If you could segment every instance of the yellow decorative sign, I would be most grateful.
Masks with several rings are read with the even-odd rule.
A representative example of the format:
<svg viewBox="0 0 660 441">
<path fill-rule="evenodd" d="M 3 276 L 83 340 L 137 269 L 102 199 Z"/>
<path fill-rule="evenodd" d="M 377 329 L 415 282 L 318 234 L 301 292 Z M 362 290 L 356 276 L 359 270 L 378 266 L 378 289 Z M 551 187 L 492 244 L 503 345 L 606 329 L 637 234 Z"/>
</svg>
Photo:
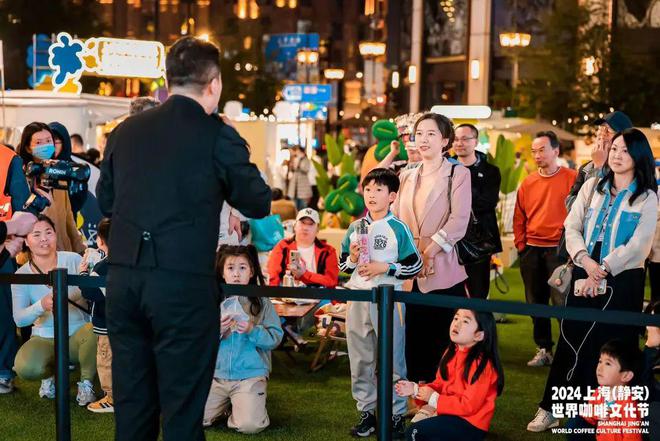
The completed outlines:
<svg viewBox="0 0 660 441">
<path fill-rule="evenodd" d="M 88 39 L 84 41 L 71 37 L 66 31 L 57 35 L 56 42 L 49 47 L 49 65 L 54 71 L 52 82 L 55 91 L 81 93 L 82 89 L 80 78 L 83 74 L 111 77 L 138 78 L 161 78 L 165 76 L 165 62 L 166 52 L 162 43 L 154 41 L 132 40 L 101 37 Z"/>
</svg>

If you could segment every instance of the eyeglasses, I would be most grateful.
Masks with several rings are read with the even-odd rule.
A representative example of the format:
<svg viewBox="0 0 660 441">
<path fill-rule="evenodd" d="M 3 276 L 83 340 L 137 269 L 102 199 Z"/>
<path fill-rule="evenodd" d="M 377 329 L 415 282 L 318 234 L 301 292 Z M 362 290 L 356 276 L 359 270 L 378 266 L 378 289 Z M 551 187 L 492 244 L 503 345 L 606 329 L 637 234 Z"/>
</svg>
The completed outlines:
<svg viewBox="0 0 660 441">
<path fill-rule="evenodd" d="M 458 142 L 465 143 L 463 142 L 468 142 L 469 140 L 476 139 L 476 137 L 466 137 L 462 138 L 455 138 L 455 141 Z"/>
</svg>

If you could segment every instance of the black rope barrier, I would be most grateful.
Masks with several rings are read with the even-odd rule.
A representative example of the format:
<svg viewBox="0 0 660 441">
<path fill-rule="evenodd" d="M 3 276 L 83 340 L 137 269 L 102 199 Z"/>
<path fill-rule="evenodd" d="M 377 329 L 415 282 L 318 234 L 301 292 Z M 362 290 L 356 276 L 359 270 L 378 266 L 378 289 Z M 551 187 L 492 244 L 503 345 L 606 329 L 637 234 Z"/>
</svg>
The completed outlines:
<svg viewBox="0 0 660 441">
<path fill-rule="evenodd" d="M 599 309 L 538 305 L 519 302 L 500 301 L 395 291 L 392 285 L 382 285 L 369 291 L 359 290 L 252 286 L 248 285 L 229 285 L 223 284 L 219 286 L 224 295 L 237 295 L 249 297 L 278 297 L 346 301 L 366 301 L 378 304 L 378 380 L 377 409 L 379 414 L 377 435 L 379 441 L 391 441 L 390 425 L 392 414 L 392 395 L 393 311 L 394 303 L 398 302 L 454 309 L 464 309 L 520 315 L 594 322 L 601 322 L 633 326 L 660 326 L 660 316 L 623 311 L 604 311 Z M 54 305 L 56 380 L 56 441 L 71 441 L 71 425 L 69 401 L 68 287 L 73 286 L 88 288 L 103 288 L 106 284 L 106 277 L 68 275 L 66 269 L 58 268 L 46 274 L 37 275 L 15 274 L 0 274 L 0 283 L 28 285 L 49 285 L 53 287 Z"/>
</svg>

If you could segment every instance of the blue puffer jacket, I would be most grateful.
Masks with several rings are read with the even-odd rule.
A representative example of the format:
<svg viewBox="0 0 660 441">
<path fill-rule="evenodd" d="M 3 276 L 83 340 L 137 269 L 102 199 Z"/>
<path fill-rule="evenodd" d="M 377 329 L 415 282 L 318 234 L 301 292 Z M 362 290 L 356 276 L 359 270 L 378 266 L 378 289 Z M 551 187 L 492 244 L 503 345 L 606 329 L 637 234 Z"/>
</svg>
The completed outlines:
<svg viewBox="0 0 660 441">
<path fill-rule="evenodd" d="M 233 332 L 221 339 L 214 376 L 215 378 L 234 381 L 269 375 L 271 368 L 271 351 L 279 345 L 283 336 L 280 319 L 269 299 L 262 298 L 262 309 L 259 315 L 255 317 L 250 314 L 250 303 L 247 297 L 239 297 L 239 302 L 254 324 L 254 328 L 248 334 L 241 334 Z"/>
</svg>

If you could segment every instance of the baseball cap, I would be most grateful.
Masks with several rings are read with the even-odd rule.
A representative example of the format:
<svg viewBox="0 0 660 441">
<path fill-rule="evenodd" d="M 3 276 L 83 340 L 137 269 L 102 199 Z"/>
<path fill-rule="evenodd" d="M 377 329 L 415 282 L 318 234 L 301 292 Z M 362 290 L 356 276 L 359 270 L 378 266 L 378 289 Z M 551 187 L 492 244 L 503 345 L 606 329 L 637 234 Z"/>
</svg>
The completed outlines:
<svg viewBox="0 0 660 441">
<path fill-rule="evenodd" d="M 606 122 L 614 131 L 619 132 L 629 128 L 632 128 L 633 126 L 631 119 L 622 111 L 615 111 L 606 115 L 602 118 L 600 118 L 594 121 L 594 125 L 601 125 Z"/>
<path fill-rule="evenodd" d="M 315 210 L 311 208 L 305 208 L 301 210 L 297 214 L 296 218 L 296 222 L 304 218 L 310 218 L 314 223 L 319 224 L 320 220 L 319 213 Z"/>
</svg>

